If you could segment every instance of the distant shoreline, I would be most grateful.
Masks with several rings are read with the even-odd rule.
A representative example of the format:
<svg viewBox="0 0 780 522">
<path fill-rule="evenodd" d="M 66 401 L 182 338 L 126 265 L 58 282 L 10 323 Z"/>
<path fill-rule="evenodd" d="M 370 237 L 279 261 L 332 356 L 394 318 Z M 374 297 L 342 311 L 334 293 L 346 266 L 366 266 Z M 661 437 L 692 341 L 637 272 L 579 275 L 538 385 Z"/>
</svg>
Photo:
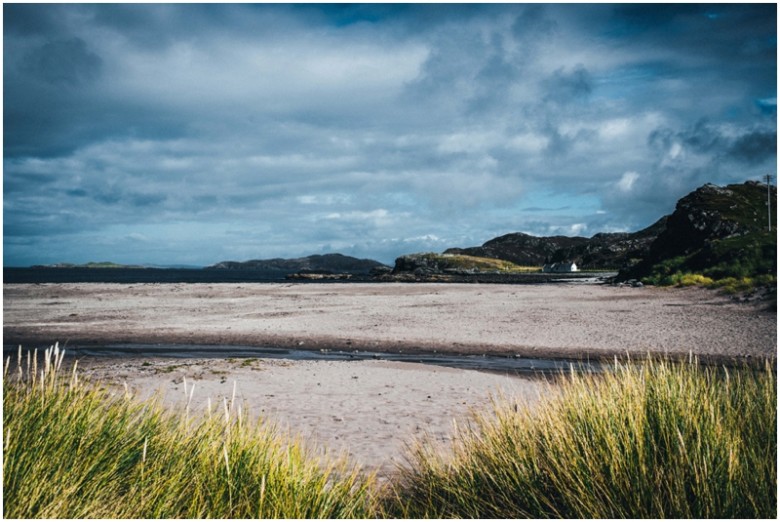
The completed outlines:
<svg viewBox="0 0 780 522">
<path fill-rule="evenodd" d="M 153 268 L 141 267 L 125 268 L 103 267 L 98 268 L 78 267 L 3 267 L 3 283 L 8 284 L 83 283 L 116 283 L 123 284 L 156 283 L 274 283 L 288 281 L 289 272 L 245 269 L 235 270 L 220 268 Z M 615 276 L 616 272 L 597 271 L 556 274 L 537 272 L 518 274 L 479 273 L 475 274 L 435 274 L 421 275 L 407 274 L 387 275 L 376 277 L 368 275 L 354 274 L 347 280 L 339 279 L 331 281 L 323 280 L 315 281 L 321 283 L 335 282 L 342 283 L 383 283 L 387 282 L 454 283 L 537 284 L 564 281 L 571 279 L 594 279 Z M 295 279 L 295 282 L 310 283 L 307 279 Z"/>
</svg>

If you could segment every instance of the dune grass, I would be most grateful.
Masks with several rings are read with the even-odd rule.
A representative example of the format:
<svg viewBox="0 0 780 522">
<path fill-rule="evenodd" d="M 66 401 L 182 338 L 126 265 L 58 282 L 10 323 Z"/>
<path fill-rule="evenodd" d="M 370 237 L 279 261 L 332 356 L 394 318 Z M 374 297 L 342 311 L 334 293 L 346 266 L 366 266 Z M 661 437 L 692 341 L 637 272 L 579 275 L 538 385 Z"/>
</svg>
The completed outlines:
<svg viewBox="0 0 780 522">
<path fill-rule="evenodd" d="M 409 466 L 384 494 L 383 516 L 410 518 L 775 518 L 777 505 L 776 376 L 771 365 L 758 372 L 750 369 L 728 370 L 654 360 L 638 365 L 616 365 L 613 372 L 598 376 L 572 375 L 550 400 L 532 410 L 505 400 L 496 401 L 494 415 L 479 415 L 458 430 L 454 449 L 443 452 L 427 441 L 417 445 Z"/>
<path fill-rule="evenodd" d="M 112 394 L 94 385 L 80 383 L 75 372 L 69 376 L 61 372 L 62 352 L 53 349 L 46 352 L 42 368 L 36 368 L 37 357 L 19 357 L 18 373 L 9 371 L 10 361 L 6 361 L 3 388 L 4 465 L 3 469 L 4 518 L 362 518 L 368 516 L 371 479 L 362 476 L 344 462 L 311 456 L 299 442 L 287 440 L 266 424 L 252 423 L 235 405 L 226 402 L 210 415 L 191 418 L 188 410 L 175 414 L 161 407 L 157 401 L 138 402 L 123 394 Z"/>
<path fill-rule="evenodd" d="M 656 359 L 641 363 L 618 363 L 603 375 L 574 374 L 561 378 L 547 398 L 533 408 L 496 398 L 494 411 L 477 414 L 457 430 L 454 447 L 442 449 L 429 440 L 419 440 L 406 467 L 382 487 L 343 460 L 318 457 L 267 424 L 253 421 L 229 400 L 207 415 L 193 416 L 187 407 L 174 413 L 154 401 L 142 401 L 80 381 L 75 368 L 69 375 L 61 370 L 63 353 L 55 348 L 46 351 L 39 368 L 36 356 L 19 357 L 15 368 L 6 360 L 3 387 L 3 486 L 5 518 L 543 518 L 775 518 L 777 514 L 777 455 L 776 370 L 770 362 L 761 370 L 715 368 Z"/>
</svg>

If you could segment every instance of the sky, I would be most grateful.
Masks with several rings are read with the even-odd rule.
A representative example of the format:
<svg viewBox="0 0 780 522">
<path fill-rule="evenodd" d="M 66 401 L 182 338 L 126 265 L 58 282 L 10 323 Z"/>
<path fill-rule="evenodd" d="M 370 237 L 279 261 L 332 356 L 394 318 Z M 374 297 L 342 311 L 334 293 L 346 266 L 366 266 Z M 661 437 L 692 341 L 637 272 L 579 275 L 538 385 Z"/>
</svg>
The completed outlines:
<svg viewBox="0 0 780 522">
<path fill-rule="evenodd" d="M 3 266 L 99 261 L 138 264 L 210 265 L 220 261 L 294 257 L 335 252 L 390 263 L 401 254 L 479 245 L 502 234 L 590 236 L 600 232 L 637 231 L 674 210 L 676 200 L 705 183 L 739 183 L 777 172 L 777 4 L 331 4 L 3 4 Z"/>
</svg>

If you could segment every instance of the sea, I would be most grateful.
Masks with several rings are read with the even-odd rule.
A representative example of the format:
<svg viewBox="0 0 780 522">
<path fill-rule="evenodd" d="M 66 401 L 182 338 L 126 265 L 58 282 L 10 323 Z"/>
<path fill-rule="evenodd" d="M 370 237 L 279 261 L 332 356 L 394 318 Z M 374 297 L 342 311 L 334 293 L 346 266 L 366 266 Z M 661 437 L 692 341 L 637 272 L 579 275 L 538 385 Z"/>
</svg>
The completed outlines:
<svg viewBox="0 0 780 522">
<path fill-rule="evenodd" d="M 70 268 L 54 267 L 31 267 L 27 268 L 3 267 L 3 282 L 7 284 L 64 283 L 217 283 L 272 282 L 284 281 L 288 271 L 253 270 L 245 269 L 238 270 L 199 268 L 94 268 L 74 267 Z"/>
<path fill-rule="evenodd" d="M 124 283 L 128 284 L 145 283 L 266 283 L 283 282 L 291 272 L 283 270 L 263 270 L 211 268 L 113 268 L 57 267 L 31 267 L 27 268 L 3 267 L 3 283 L 11 284 L 62 283 Z M 578 272 L 569 274 L 529 273 L 508 275 L 500 274 L 488 274 L 459 276 L 459 282 L 526 284 L 563 283 L 576 284 L 597 284 L 617 275 L 617 272 Z M 379 283 L 376 279 L 368 275 L 353 274 L 350 279 L 295 279 L 296 283 Z"/>
</svg>

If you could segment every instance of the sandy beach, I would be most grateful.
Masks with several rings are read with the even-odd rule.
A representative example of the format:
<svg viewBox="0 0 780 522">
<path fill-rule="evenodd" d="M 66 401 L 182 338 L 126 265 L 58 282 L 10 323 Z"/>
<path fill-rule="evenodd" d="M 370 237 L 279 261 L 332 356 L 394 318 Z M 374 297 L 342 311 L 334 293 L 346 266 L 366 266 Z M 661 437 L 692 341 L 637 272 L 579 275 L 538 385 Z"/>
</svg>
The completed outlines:
<svg viewBox="0 0 780 522">
<path fill-rule="evenodd" d="M 90 358 L 79 362 L 80 374 L 93 380 L 112 384 L 127 383 L 130 392 L 142 400 L 159 393 L 164 402 L 181 413 L 189 405 L 189 412 L 207 412 L 210 406 L 215 415 L 223 415 L 225 405 L 233 401 L 253 417 L 259 416 L 273 423 L 291 437 L 301 437 L 315 453 L 349 457 L 350 461 L 386 477 L 404 463 L 407 444 L 426 433 L 445 446 L 452 438 L 453 421 L 465 422 L 472 411 L 485 411 L 491 407 L 491 399 L 500 395 L 520 401 L 534 401 L 549 388 L 543 380 L 418 364 L 383 361 L 294 361 L 259 359 L 124 359 Z"/>
<path fill-rule="evenodd" d="M 5 344 L 68 342 L 72 344 L 133 343 L 203 344 L 342 349 L 433 351 L 456 353 L 490 353 L 544 357 L 571 357 L 658 353 L 766 357 L 776 353 L 776 313 L 763 311 L 757 306 L 737 303 L 704 289 L 626 288 L 596 285 L 363 284 L 90 284 L 4 285 L 4 340 Z"/>
<path fill-rule="evenodd" d="M 700 289 L 622 288 L 594 285 L 365 284 L 92 284 L 4 285 L 4 345 L 44 347 L 57 341 L 73 346 L 124 343 L 208 344 L 326 350 L 353 350 L 488 354 L 552 358 L 594 358 L 628 354 L 639 357 L 650 353 L 686 356 L 689 352 L 714 359 L 775 357 L 777 338 L 776 314 Z M 426 431 L 446 443 L 454 419 L 464 420 L 470 410 L 486 410 L 496 392 L 534 402 L 546 389 L 538 379 L 427 365 L 384 361 L 300 361 L 229 358 L 90 358 L 78 362 L 84 374 L 116 386 L 125 382 L 134 393 L 145 398 L 159 390 L 167 403 L 182 408 L 187 402 L 184 386 L 196 385 L 190 409 L 204 411 L 210 402 L 215 409 L 233 397 L 254 415 L 260 415 L 323 449 L 346 454 L 367 467 L 387 473 L 402 460 L 405 443 Z"/>
</svg>

